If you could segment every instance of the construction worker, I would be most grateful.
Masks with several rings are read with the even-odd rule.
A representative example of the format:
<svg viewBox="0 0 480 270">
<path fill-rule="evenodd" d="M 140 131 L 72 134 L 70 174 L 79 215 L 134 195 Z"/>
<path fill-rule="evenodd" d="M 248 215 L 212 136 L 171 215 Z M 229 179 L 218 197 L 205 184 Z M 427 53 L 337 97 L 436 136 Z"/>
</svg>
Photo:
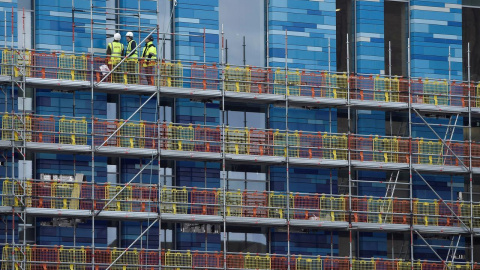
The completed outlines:
<svg viewBox="0 0 480 270">
<path fill-rule="evenodd" d="M 153 42 L 154 39 L 153 36 L 149 36 L 146 41 L 147 41 L 142 53 L 142 58 L 144 58 L 143 63 L 144 73 L 146 74 L 147 80 L 149 85 L 154 85 L 154 81 L 155 67 L 157 56 L 157 51 L 155 46 Z"/>
<path fill-rule="evenodd" d="M 115 33 L 114 36 L 114 41 L 110 43 L 108 43 L 107 50 L 106 54 L 109 56 L 108 64 L 111 71 L 121 60 L 122 56 L 124 56 L 124 45 L 120 42 L 121 36 L 119 33 Z M 121 67 L 118 67 L 114 70 L 112 78 L 112 82 L 118 83 L 122 83 L 122 72 Z"/>
<path fill-rule="evenodd" d="M 137 45 L 136 41 L 133 38 L 133 33 L 129 31 L 126 35 L 127 43 L 128 41 L 126 52 L 126 68 L 128 79 L 128 84 L 137 84 L 138 82 L 138 53 L 136 49 Z"/>
</svg>

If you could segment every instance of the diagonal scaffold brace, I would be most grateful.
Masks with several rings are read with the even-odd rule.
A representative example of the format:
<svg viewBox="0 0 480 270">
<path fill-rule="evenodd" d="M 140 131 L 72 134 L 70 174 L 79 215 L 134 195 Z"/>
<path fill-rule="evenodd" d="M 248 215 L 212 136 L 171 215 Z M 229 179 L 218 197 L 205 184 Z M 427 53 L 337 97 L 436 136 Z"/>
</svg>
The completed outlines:
<svg viewBox="0 0 480 270">
<path fill-rule="evenodd" d="M 97 217 L 100 213 L 106 209 L 108 205 L 110 205 L 121 193 L 122 192 L 146 169 L 158 156 L 158 155 L 154 157 L 148 162 L 148 163 L 141 168 L 139 172 L 126 183 L 125 184 L 111 199 L 105 204 L 101 210 L 96 211 L 94 216 Z"/>
<path fill-rule="evenodd" d="M 464 223 L 461 219 L 453 210 L 443 199 L 433 188 L 423 176 L 414 168 L 412 168 L 416 173 L 432 191 L 437 197 L 447 208 L 454 216 L 455 218 L 459 220 L 464 227 L 471 233 L 473 233 L 471 228 Z"/>
<path fill-rule="evenodd" d="M 416 109 L 412 108 L 412 109 L 420 118 L 425 124 L 434 134 L 441 142 L 455 157 L 467 171 L 471 171 L 470 170 L 464 163 L 455 153 L 448 145 L 445 141 L 445 140 L 441 138 L 438 134 L 428 123 L 424 118 Z"/>
</svg>

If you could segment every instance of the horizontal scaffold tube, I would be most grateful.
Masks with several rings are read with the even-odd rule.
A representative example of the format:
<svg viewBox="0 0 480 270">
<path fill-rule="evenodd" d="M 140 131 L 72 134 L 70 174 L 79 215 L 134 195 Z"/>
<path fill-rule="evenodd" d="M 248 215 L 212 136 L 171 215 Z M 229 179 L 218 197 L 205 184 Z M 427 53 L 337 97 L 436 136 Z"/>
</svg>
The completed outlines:
<svg viewBox="0 0 480 270">
<path fill-rule="evenodd" d="M 40 143 L 71 145 L 90 145 L 108 147 L 118 147 L 156 150 L 158 146 L 162 150 L 207 153 L 223 153 L 247 156 L 286 157 L 313 160 L 345 161 L 348 157 L 348 149 L 350 148 L 352 160 L 372 164 L 380 168 L 384 164 L 408 164 L 411 157 L 411 163 L 428 166 L 451 166 L 463 169 L 463 164 L 469 166 L 471 157 L 471 167 L 480 168 L 480 143 L 473 141 L 471 147 L 467 141 L 448 140 L 443 142 L 438 139 L 414 138 L 403 137 L 316 132 L 294 130 L 286 131 L 274 129 L 238 128 L 226 126 L 224 133 L 219 126 L 170 123 L 165 122 L 161 123 L 142 121 L 109 120 L 93 119 L 93 126 L 90 119 L 61 116 L 46 116 L 26 114 L 3 114 L 2 118 L 1 141 L 22 141 Z M 222 144 L 223 140 L 225 144 L 224 150 Z"/>
<path fill-rule="evenodd" d="M 443 201 L 428 199 L 390 198 L 325 194 L 271 191 L 230 190 L 225 193 L 222 188 L 169 187 L 163 186 L 159 192 L 158 185 L 130 184 L 95 183 L 92 190 L 92 184 L 84 182 L 80 183 L 45 180 L 30 180 L 26 181 L 3 179 L 2 206 L 73 210 L 96 210 L 134 212 L 166 213 L 176 215 L 200 215 L 238 217 L 287 219 L 287 195 L 290 199 L 290 220 L 309 220 L 321 222 L 356 222 L 386 224 L 411 224 L 412 220 L 414 225 L 460 227 L 464 224 L 470 227 L 470 201 Z M 480 228 L 480 202 L 473 202 L 473 228 Z M 352 216 L 348 215 L 350 197 L 352 201 Z M 224 195 L 227 203 L 225 214 L 223 209 Z M 108 201 L 113 201 L 106 207 Z"/>
<path fill-rule="evenodd" d="M 283 96 L 320 98 L 344 100 L 349 96 L 350 100 L 371 101 L 386 103 L 409 103 L 431 105 L 441 108 L 447 106 L 480 108 L 480 84 L 475 82 L 452 81 L 444 79 L 410 78 L 372 74 L 350 74 L 335 72 L 289 69 L 286 75 L 283 69 L 243 66 L 229 66 L 223 67 L 217 63 L 203 63 L 172 61 L 158 59 L 154 61 L 141 58 L 128 59 L 111 74 L 104 78 L 122 59 L 121 57 L 95 56 L 84 54 L 14 50 L 6 48 L 2 51 L 1 72 L 2 76 L 17 77 L 23 74 L 29 78 L 50 79 L 68 81 L 89 81 L 134 85 L 146 85 L 181 88 L 190 88 L 208 90 L 223 90 L 229 92 L 282 95 Z M 225 84 L 222 83 L 222 74 L 225 74 Z M 93 72 L 90 64 L 93 63 Z"/>
<path fill-rule="evenodd" d="M 96 269 L 103 269 L 109 266 L 116 260 L 115 269 L 153 269 L 160 265 L 167 268 L 182 269 L 223 269 L 224 261 L 224 254 L 220 252 L 190 251 L 157 250 L 137 249 L 128 250 L 117 260 L 125 249 L 119 248 L 103 248 L 95 247 L 94 251 L 88 247 L 74 248 L 59 246 L 25 246 L 7 246 L 3 247 L 2 264 L 2 269 L 9 269 L 14 265 L 15 270 L 24 264 L 23 269 L 54 269 L 82 269 L 86 269 L 92 265 L 92 260 L 94 256 Z M 339 270 L 352 269 L 356 270 L 373 269 L 381 269 L 400 270 L 413 268 L 419 270 L 444 270 L 445 267 L 458 270 L 471 270 L 480 269 L 480 266 L 476 264 L 426 261 L 407 261 L 395 259 L 391 260 L 378 258 L 358 259 L 353 259 L 337 257 L 292 255 L 289 263 L 287 255 L 249 253 L 227 253 L 225 257 L 227 269 L 287 269 L 289 264 L 291 269 L 304 270 Z"/>
</svg>

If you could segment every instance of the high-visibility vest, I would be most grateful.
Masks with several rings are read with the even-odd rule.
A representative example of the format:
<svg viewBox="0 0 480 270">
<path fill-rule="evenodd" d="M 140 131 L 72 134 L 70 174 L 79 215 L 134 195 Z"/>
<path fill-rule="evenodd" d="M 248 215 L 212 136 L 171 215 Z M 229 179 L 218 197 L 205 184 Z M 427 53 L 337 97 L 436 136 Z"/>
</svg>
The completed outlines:
<svg viewBox="0 0 480 270">
<path fill-rule="evenodd" d="M 157 59 L 157 51 L 155 46 L 152 41 L 149 41 L 143 49 L 142 56 L 142 58 L 148 58 L 145 62 L 144 66 L 151 66 L 155 65 L 155 61 L 151 61 Z"/>
<path fill-rule="evenodd" d="M 122 43 L 118 42 L 112 42 L 108 44 L 109 49 L 110 48 L 112 58 L 113 57 L 121 57 L 124 49 L 124 45 Z"/>
<path fill-rule="evenodd" d="M 128 43 L 126 51 L 126 56 L 127 56 L 136 48 L 132 48 L 133 39 L 132 41 L 131 39 Z M 129 58 L 138 58 L 138 50 L 135 50 L 135 52 L 129 56 Z M 131 59 L 133 60 L 135 59 Z"/>
</svg>

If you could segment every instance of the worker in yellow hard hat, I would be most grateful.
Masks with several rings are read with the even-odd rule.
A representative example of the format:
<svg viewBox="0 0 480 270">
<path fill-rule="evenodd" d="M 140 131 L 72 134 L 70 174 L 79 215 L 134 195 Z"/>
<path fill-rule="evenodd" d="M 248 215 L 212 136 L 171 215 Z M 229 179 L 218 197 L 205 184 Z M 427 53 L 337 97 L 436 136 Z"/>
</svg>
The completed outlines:
<svg viewBox="0 0 480 270">
<path fill-rule="evenodd" d="M 137 84 L 138 82 L 138 53 L 136 49 L 137 45 L 136 41 L 133 38 L 133 33 L 129 31 L 126 35 L 127 43 L 126 55 L 127 59 L 125 60 L 126 62 L 126 67 L 128 82 L 128 84 Z"/>
<path fill-rule="evenodd" d="M 108 57 L 108 64 L 111 71 L 121 60 L 122 56 L 124 56 L 124 45 L 120 42 L 121 36 L 119 33 L 115 33 L 114 36 L 114 41 L 107 44 L 107 51 L 106 53 Z M 117 67 L 113 73 L 112 80 L 112 82 L 119 83 L 123 82 L 122 81 L 122 72 L 121 67 Z"/>
<path fill-rule="evenodd" d="M 143 49 L 142 55 L 143 61 L 143 68 L 146 75 L 147 79 L 149 85 L 154 85 L 154 80 L 155 68 L 157 56 L 157 50 L 153 42 L 154 39 L 153 36 L 148 36 L 146 42 L 147 42 L 144 48 Z"/>
</svg>

